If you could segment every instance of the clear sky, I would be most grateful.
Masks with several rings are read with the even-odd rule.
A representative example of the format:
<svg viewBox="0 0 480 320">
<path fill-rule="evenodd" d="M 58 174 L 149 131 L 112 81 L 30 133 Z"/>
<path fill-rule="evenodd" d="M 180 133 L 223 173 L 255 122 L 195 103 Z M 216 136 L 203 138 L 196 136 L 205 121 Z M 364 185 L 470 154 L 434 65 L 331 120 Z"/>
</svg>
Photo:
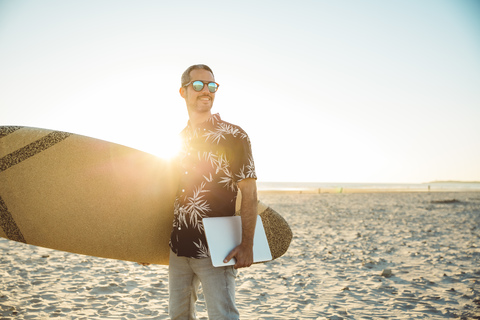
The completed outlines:
<svg viewBox="0 0 480 320">
<path fill-rule="evenodd" d="M 212 111 L 220 113 L 223 119 L 242 126 L 251 137 L 259 181 L 376 182 L 425 182 L 435 180 L 480 180 L 480 2 L 475 0 L 379 0 L 243 1 L 81 0 L 0 0 L 0 125 L 21 125 L 68 131 L 112 141 L 160 154 L 187 122 L 186 107 L 178 92 L 181 74 L 190 64 L 205 63 L 212 67 L 220 87 Z"/>
</svg>

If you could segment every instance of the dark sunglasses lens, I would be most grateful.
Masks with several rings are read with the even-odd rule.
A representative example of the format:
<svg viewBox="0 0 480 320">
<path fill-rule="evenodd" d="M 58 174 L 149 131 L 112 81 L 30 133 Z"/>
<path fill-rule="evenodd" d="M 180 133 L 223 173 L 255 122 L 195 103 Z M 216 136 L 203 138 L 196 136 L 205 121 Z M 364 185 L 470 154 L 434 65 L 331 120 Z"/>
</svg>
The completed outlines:
<svg viewBox="0 0 480 320">
<path fill-rule="evenodd" d="M 218 85 L 214 82 L 210 82 L 212 83 L 208 83 L 208 88 L 211 93 L 213 93 L 217 91 L 218 87 Z"/>
<path fill-rule="evenodd" d="M 194 81 L 192 84 L 194 90 L 197 91 L 201 91 L 203 89 L 204 85 L 205 84 L 201 81 Z"/>
</svg>

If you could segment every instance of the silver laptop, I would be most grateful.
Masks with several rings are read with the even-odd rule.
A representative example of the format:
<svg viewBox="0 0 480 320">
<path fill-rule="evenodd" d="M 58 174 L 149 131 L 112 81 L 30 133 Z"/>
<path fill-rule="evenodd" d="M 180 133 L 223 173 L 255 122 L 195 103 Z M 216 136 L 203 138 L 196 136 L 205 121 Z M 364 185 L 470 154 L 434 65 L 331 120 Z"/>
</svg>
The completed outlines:
<svg viewBox="0 0 480 320">
<path fill-rule="evenodd" d="M 204 218 L 203 221 L 207 241 L 209 248 L 213 266 L 217 267 L 231 265 L 235 265 L 235 258 L 226 263 L 222 262 L 232 250 L 241 243 L 242 235 L 241 216 L 230 216 L 228 217 L 218 217 Z M 253 255 L 254 253 L 254 262 L 262 262 L 272 260 L 272 258 L 262 221 L 260 216 L 257 216 L 257 220 L 254 238 Z"/>
</svg>

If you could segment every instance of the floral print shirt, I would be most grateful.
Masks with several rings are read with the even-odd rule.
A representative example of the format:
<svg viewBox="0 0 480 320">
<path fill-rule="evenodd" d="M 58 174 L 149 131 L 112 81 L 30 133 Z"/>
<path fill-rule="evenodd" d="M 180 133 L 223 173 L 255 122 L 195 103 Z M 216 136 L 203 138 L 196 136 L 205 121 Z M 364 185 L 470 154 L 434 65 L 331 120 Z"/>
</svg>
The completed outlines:
<svg viewBox="0 0 480 320">
<path fill-rule="evenodd" d="M 195 129 L 189 124 L 181 133 L 183 145 L 179 161 L 180 175 L 180 182 L 174 207 L 174 219 L 170 242 L 170 246 L 173 252 L 180 256 L 195 258 L 205 258 L 210 256 L 206 241 L 202 219 L 206 217 L 231 216 L 235 215 L 235 206 L 237 194 L 237 183 L 244 179 L 251 178 L 256 179 L 255 169 L 249 137 L 240 127 L 221 120 L 220 115 L 216 114 L 211 116 L 208 120 Z"/>
</svg>

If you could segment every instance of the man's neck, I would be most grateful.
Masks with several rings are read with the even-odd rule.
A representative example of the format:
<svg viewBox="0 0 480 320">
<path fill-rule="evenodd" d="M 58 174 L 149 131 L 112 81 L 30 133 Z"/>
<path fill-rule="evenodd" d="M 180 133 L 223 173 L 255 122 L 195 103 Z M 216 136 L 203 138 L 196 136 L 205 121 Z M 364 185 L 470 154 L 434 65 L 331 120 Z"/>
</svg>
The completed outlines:
<svg viewBox="0 0 480 320">
<path fill-rule="evenodd" d="M 189 118 L 191 126 L 193 126 L 193 128 L 197 128 L 199 125 L 208 120 L 211 116 L 211 112 L 205 112 L 201 113 L 189 112 Z"/>
</svg>

